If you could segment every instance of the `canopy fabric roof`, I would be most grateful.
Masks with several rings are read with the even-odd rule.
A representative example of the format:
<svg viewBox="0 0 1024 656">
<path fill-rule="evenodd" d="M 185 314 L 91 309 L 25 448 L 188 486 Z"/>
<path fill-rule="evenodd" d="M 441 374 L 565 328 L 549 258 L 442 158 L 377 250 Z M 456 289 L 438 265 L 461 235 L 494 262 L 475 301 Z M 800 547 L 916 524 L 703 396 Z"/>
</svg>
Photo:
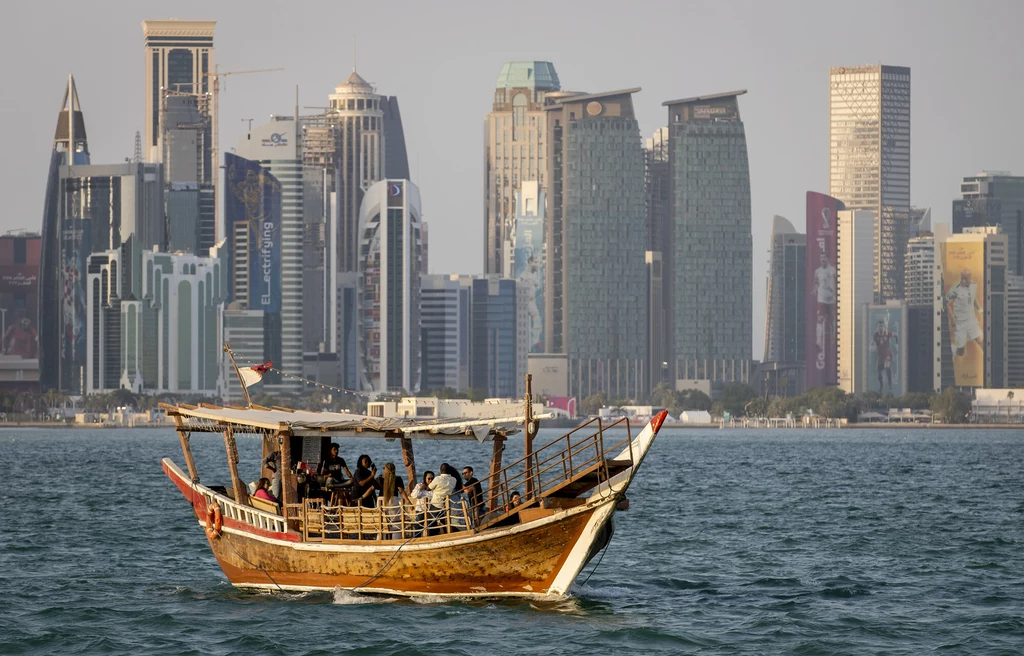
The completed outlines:
<svg viewBox="0 0 1024 656">
<path fill-rule="evenodd" d="M 518 432 L 524 420 L 524 416 L 450 419 L 380 418 L 348 413 L 307 411 L 278 408 L 250 408 L 178 405 L 163 405 L 169 416 L 179 416 L 185 430 L 218 431 L 229 425 L 237 432 L 287 432 L 299 436 L 348 434 L 363 437 L 394 437 L 400 434 L 412 438 L 476 440 L 481 442 L 492 438 L 495 433 L 512 434 Z M 546 418 L 552 415 L 538 415 L 537 418 Z"/>
</svg>

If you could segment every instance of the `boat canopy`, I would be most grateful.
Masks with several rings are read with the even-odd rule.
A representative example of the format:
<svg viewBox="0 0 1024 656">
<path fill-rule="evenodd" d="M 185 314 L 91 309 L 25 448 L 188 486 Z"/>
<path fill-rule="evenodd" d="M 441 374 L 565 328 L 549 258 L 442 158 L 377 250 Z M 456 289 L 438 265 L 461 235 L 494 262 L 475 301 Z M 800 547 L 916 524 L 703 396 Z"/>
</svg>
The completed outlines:
<svg viewBox="0 0 1024 656">
<path fill-rule="evenodd" d="M 182 421 L 181 430 L 193 432 L 220 432 L 230 427 L 235 433 L 282 433 L 297 436 L 319 436 L 328 435 L 395 438 L 395 437 L 487 441 L 497 435 L 506 436 L 519 432 L 524 421 L 524 415 L 514 417 L 502 416 L 475 418 L 381 418 L 349 413 L 298 410 L 276 407 L 224 407 L 206 404 L 195 406 L 185 404 L 173 405 L 161 404 L 169 416 L 176 416 Z M 551 415 L 541 415 L 534 418 L 544 418 Z"/>
</svg>

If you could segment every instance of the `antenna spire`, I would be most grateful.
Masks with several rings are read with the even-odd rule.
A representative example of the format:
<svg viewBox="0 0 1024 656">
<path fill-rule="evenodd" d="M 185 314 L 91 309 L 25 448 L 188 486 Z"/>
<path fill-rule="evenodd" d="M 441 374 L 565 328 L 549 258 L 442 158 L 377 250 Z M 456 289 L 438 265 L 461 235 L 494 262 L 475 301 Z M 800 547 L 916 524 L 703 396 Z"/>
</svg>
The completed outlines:
<svg viewBox="0 0 1024 656">
<path fill-rule="evenodd" d="M 355 35 L 353 35 L 353 73 L 355 73 L 357 69 L 357 40 Z"/>
</svg>

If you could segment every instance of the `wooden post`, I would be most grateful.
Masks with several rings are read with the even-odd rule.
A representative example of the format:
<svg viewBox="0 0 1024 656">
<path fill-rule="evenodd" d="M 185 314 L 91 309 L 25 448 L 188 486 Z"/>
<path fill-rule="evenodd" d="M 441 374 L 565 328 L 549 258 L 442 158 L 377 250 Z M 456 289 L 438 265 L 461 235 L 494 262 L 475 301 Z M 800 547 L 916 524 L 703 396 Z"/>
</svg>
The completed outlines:
<svg viewBox="0 0 1024 656">
<path fill-rule="evenodd" d="M 532 406 L 532 375 L 527 373 L 526 378 L 525 414 L 524 418 L 525 450 L 526 459 L 525 466 L 525 474 L 526 484 L 525 499 L 531 499 L 534 495 L 533 445 L 533 439 L 536 428 L 533 417 Z"/>
<path fill-rule="evenodd" d="M 403 432 L 400 438 L 403 458 L 403 462 L 406 468 L 409 479 L 406 483 L 406 489 L 411 490 L 417 483 L 416 470 L 413 449 L 411 439 Z"/>
<path fill-rule="evenodd" d="M 279 442 L 280 462 L 279 464 L 282 484 L 281 489 L 281 497 L 282 513 L 287 519 L 286 504 L 295 502 L 297 504 L 297 490 L 295 486 L 294 476 L 290 473 L 292 465 L 290 442 L 290 434 L 279 430 L 276 434 Z"/>
<path fill-rule="evenodd" d="M 224 436 L 228 462 L 234 493 L 234 499 L 238 504 L 248 504 L 248 492 L 244 484 L 239 477 L 237 465 L 238 461 L 237 447 L 233 432 L 230 426 L 225 426 L 224 431 Z"/>
<path fill-rule="evenodd" d="M 185 429 L 180 416 L 176 413 L 172 416 L 176 424 L 179 437 L 185 459 L 191 480 L 195 483 L 199 482 L 199 478 L 193 455 L 190 446 L 190 435 Z"/>
<path fill-rule="evenodd" d="M 504 448 L 504 443 L 506 438 L 503 433 L 495 433 L 493 440 L 493 444 L 492 457 L 490 467 L 490 472 L 488 478 L 488 511 L 492 512 L 497 510 L 497 504 L 498 480 L 497 475 L 500 471 L 502 467 L 502 455 Z"/>
</svg>

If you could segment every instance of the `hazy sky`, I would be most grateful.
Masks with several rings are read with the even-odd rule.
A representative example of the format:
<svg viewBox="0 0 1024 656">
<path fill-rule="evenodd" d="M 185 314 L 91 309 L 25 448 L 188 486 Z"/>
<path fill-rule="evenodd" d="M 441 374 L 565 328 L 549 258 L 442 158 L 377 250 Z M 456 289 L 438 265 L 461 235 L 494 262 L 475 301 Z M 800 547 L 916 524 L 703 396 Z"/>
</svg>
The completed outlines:
<svg viewBox="0 0 1024 656">
<path fill-rule="evenodd" d="M 215 55 L 222 71 L 282 67 L 283 72 L 225 78 L 221 96 L 221 145 L 226 151 L 244 131 L 246 119 L 293 112 L 296 84 L 302 105 L 320 106 L 352 69 L 353 35 L 358 40 L 358 71 L 383 94 L 399 96 L 413 179 L 421 187 L 424 215 L 430 226 L 430 271 L 481 273 L 483 230 L 483 116 L 489 111 L 498 71 L 505 60 L 550 60 L 555 66 L 564 89 L 594 92 L 640 86 L 634 99 L 644 137 L 666 122 L 665 100 L 746 88 L 740 102 L 748 143 L 753 211 L 754 275 L 754 357 L 762 355 L 767 244 L 772 214 L 783 214 L 802 230 L 805 191 L 828 191 L 828 75 L 830 66 L 882 63 L 912 68 L 912 204 L 933 207 L 933 221 L 948 221 L 961 177 L 986 169 L 1024 173 L 1022 0 L 979 2 L 607 2 L 266 2 L 149 2 L 121 0 L 100 2 L 19 2 L 0 47 L 5 91 L 0 113 L 5 129 L 0 230 L 40 229 L 47 162 L 66 76 L 73 72 L 83 107 L 93 163 L 117 163 L 132 155 L 135 131 L 143 129 L 142 19 L 216 19 Z"/>
</svg>

